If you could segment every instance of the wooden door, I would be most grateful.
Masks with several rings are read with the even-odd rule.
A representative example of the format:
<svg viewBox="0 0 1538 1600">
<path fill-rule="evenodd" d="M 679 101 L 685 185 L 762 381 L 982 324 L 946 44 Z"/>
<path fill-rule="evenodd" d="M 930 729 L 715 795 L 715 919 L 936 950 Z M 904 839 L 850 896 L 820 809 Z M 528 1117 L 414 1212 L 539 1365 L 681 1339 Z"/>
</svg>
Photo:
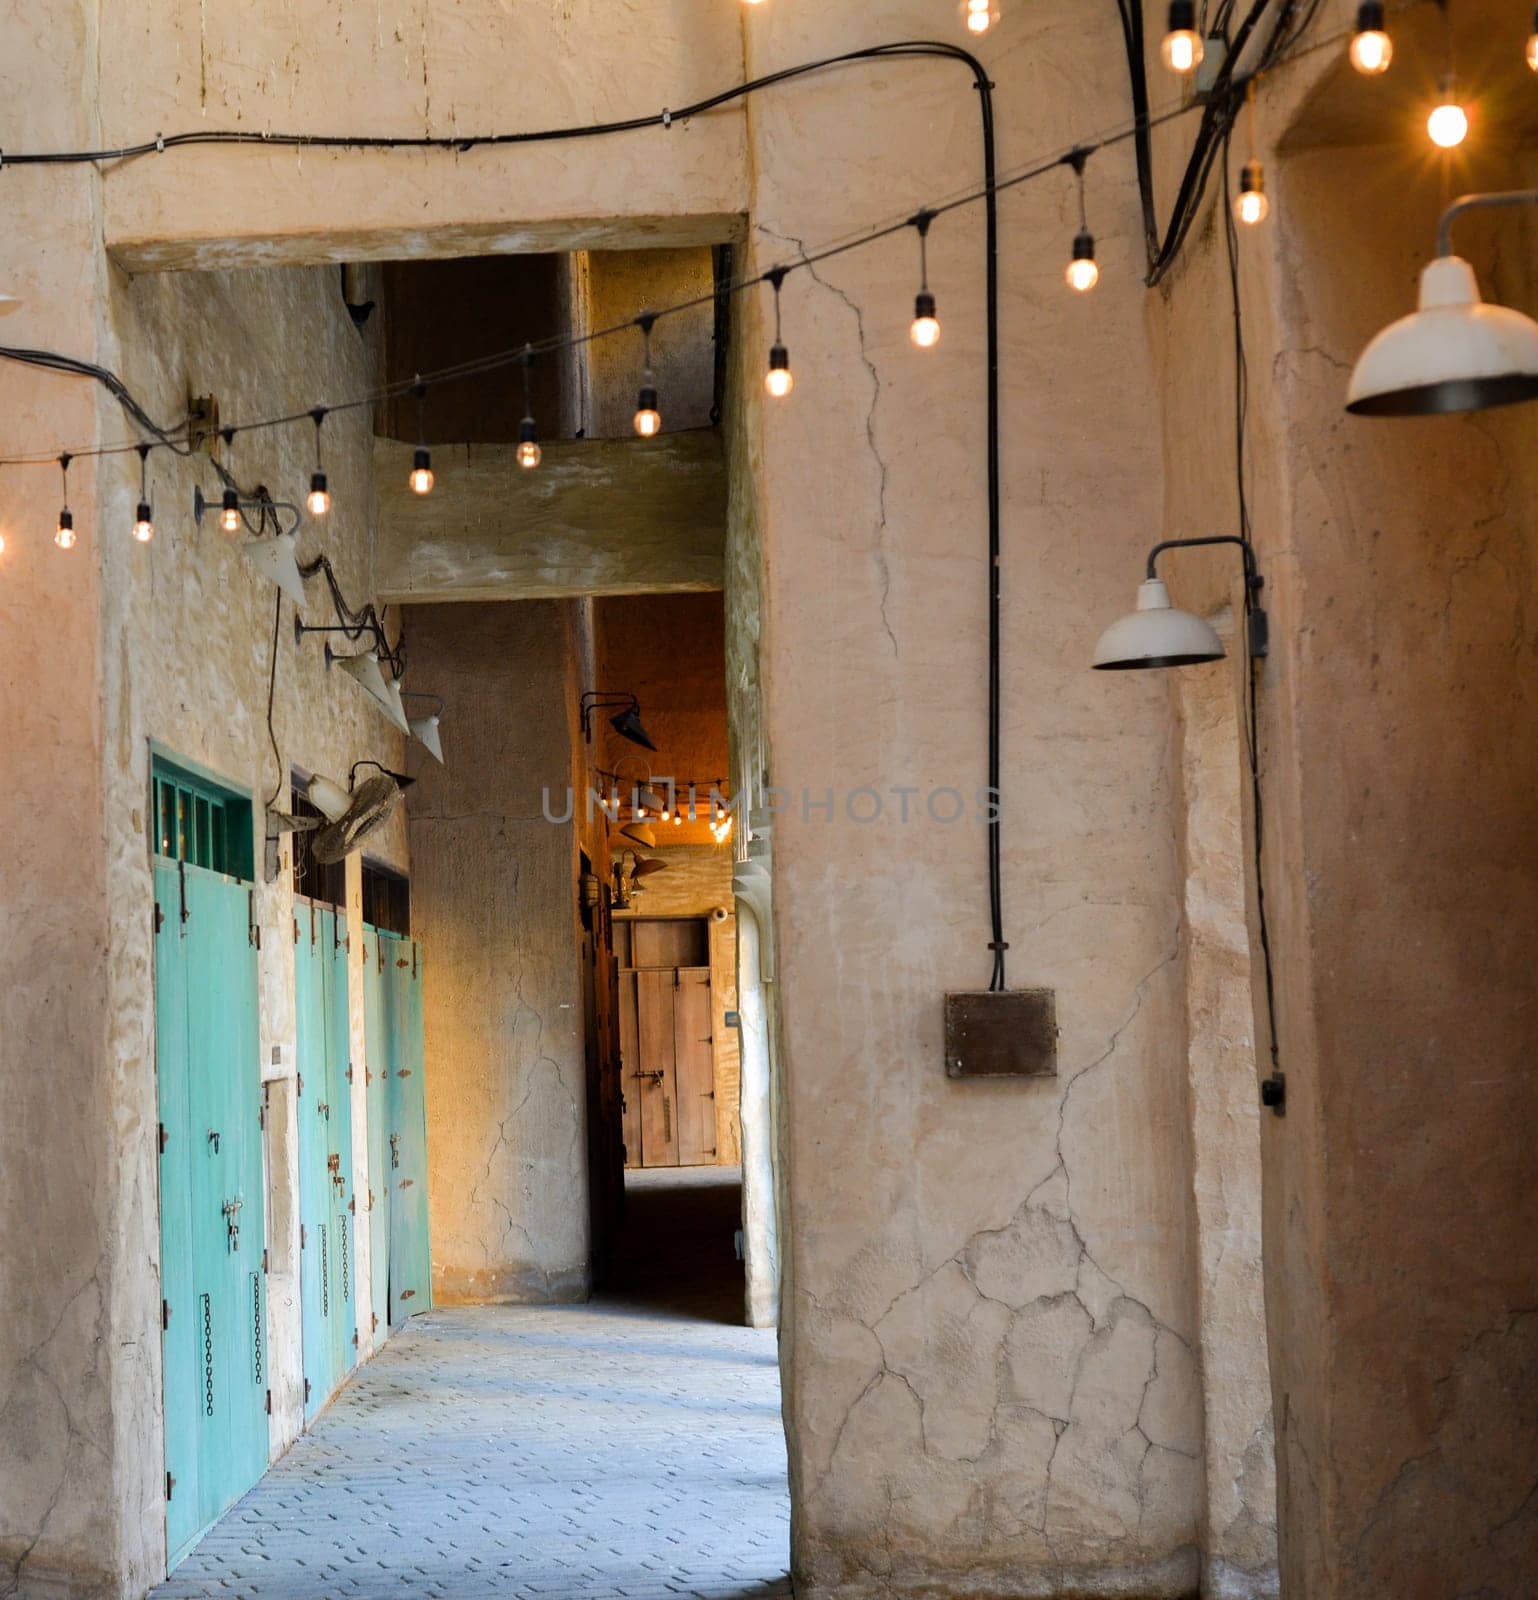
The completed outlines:
<svg viewBox="0 0 1538 1600">
<path fill-rule="evenodd" d="M 673 1024 L 678 1136 L 678 1160 L 680 1165 L 714 1164 L 716 1153 L 716 1130 L 710 970 L 706 968 L 674 969 Z"/>
<path fill-rule="evenodd" d="M 674 971 L 659 969 L 635 973 L 637 996 L 637 1048 L 626 1093 L 635 1092 L 639 1107 L 641 1164 L 648 1167 L 679 1165 L 679 1150 L 675 1062 Z"/>
<path fill-rule="evenodd" d="M 389 1320 L 393 1327 L 432 1306 L 427 1176 L 427 1138 L 425 1096 L 425 1048 L 421 946 L 405 937 L 390 941 L 387 951 L 393 946 L 393 1018 L 396 1057 L 388 1088 L 389 1137 L 392 1183 L 389 1225 Z"/>
</svg>

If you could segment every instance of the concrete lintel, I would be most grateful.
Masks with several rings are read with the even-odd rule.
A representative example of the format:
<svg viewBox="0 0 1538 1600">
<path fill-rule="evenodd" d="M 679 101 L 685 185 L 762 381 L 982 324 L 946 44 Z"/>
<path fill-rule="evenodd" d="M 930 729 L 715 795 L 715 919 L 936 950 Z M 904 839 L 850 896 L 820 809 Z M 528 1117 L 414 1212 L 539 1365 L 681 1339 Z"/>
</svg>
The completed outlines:
<svg viewBox="0 0 1538 1600">
<path fill-rule="evenodd" d="M 559 253 L 581 250 L 604 251 L 703 246 L 741 240 L 746 224 L 741 212 L 711 211 L 683 215 L 573 216 L 510 224 L 504 220 L 451 221 L 436 225 L 346 229 L 333 226 L 282 234 L 241 232 L 229 218 L 220 232 L 174 235 L 151 233 L 108 234 L 108 250 L 117 264 L 129 273 L 310 266 L 344 262 L 441 259 L 480 255 Z M 143 226 L 138 216 L 119 218 L 127 226 Z"/>
<path fill-rule="evenodd" d="M 547 443 L 541 467 L 531 472 L 517 466 L 512 445 L 465 445 L 433 449 L 438 486 L 428 498 L 413 494 L 407 484 L 413 447 L 408 443 L 376 439 L 375 476 L 379 518 L 376 540 L 376 593 L 383 603 L 503 600 L 721 589 L 723 583 L 726 480 L 722 443 L 716 430 L 696 430 L 652 440 L 600 440 Z"/>
</svg>

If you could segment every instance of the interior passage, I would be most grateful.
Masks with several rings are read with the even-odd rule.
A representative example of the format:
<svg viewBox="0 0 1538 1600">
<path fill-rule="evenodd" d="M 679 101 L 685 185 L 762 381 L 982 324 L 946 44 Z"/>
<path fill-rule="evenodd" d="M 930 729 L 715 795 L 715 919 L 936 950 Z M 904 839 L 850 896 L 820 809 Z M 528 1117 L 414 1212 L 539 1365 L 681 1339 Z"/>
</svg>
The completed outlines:
<svg viewBox="0 0 1538 1600">
<path fill-rule="evenodd" d="M 741 1274 L 733 1246 L 741 1183 L 734 1168 L 630 1174 L 626 1223 L 610 1291 L 586 1306 L 440 1309 L 412 1320 L 347 1386 L 313 1428 L 200 1543 L 155 1595 L 164 1600 L 212 1596 L 275 1600 L 339 1597 L 632 1597 L 636 1600 L 760 1600 L 789 1594 L 786 1465 L 775 1332 L 740 1326 Z"/>
</svg>

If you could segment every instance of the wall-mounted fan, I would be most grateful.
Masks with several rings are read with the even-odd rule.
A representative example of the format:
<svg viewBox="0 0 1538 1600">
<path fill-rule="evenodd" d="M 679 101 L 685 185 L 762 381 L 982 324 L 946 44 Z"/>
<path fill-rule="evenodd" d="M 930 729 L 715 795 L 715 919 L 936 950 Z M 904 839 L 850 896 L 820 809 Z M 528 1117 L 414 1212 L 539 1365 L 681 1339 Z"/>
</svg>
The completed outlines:
<svg viewBox="0 0 1538 1600">
<path fill-rule="evenodd" d="M 320 778 L 312 779 L 309 788 L 310 798 L 330 819 L 310 837 L 311 858 L 324 865 L 341 861 L 386 824 L 402 799 L 402 788 L 393 776 L 382 773 L 361 783 L 349 794 L 331 781 Z M 345 808 L 337 803 L 345 799 Z"/>
</svg>

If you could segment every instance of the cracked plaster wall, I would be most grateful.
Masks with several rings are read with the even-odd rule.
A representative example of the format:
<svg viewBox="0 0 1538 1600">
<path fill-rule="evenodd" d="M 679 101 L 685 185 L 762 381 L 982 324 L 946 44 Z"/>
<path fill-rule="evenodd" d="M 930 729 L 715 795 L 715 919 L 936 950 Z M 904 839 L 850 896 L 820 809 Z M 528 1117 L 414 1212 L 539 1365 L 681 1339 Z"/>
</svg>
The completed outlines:
<svg viewBox="0 0 1538 1600">
<path fill-rule="evenodd" d="M 1003 203 L 1006 891 L 1011 983 L 1055 988 L 1062 1033 L 1056 1082 L 953 1085 L 940 1069 L 941 995 L 987 981 L 983 830 L 900 816 L 892 797 L 879 826 L 802 809 L 802 789 L 978 787 L 983 781 L 985 574 L 980 216 L 969 211 L 935 225 L 928 263 L 945 333 L 934 352 L 916 353 L 906 338 L 918 259 L 900 240 L 824 263 L 786 283 L 783 314 L 798 387 L 783 406 L 761 402 L 731 458 L 755 472 L 756 501 L 733 521 L 761 529 L 766 739 L 775 787 L 792 797 L 772 821 L 788 1205 L 783 1353 L 798 1594 L 1186 1596 L 1199 1584 L 1204 1472 L 1185 1081 L 1181 908 L 1170 724 L 1156 687 L 1087 671 L 1095 632 L 1127 604 L 1141 551 L 1158 536 L 1161 462 L 1142 316 L 1135 181 L 1125 150 L 1096 159 L 1089 190 L 1104 279 L 1092 300 L 1066 294 L 1061 271 L 1077 218 L 1070 177 L 1033 186 Z M 975 96 L 962 70 L 941 62 L 850 69 L 843 95 L 788 91 L 748 108 L 755 177 L 751 263 L 759 269 L 910 201 L 973 181 L 979 149 Z M 1069 8 L 1009 8 L 981 49 L 998 86 L 1002 167 L 1123 117 L 1125 72 L 1114 28 L 1087 28 Z M 870 42 L 863 17 L 767 6 L 746 23 L 752 72 Z M 756 616 L 729 541 L 729 665 L 746 666 Z M 882 38 L 932 36 L 927 7 L 884 6 Z M 768 336 L 759 307 L 741 332 L 745 370 L 758 372 Z M 739 762 L 754 720 L 733 710 Z"/>
<path fill-rule="evenodd" d="M 144 548 L 127 537 L 140 485 L 134 456 L 74 467 L 69 482 L 80 545 L 66 556 L 49 541 L 60 490 L 57 469 L 39 472 L 7 493 L 5 614 L 0 628 L 9 705 L 47 708 L 40 726 L 28 715 L 8 726 L 5 742 L 45 790 L 21 795 L 5 837 L 26 849 L 26 867 L 5 870 L 7 953 L 30 967 L 7 978 L 4 1079 L 20 1118 L 14 1156 L 4 1166 L 0 1260 L 12 1309 L 0 1340 L 0 1593 L 23 1595 L 137 1593 L 164 1571 L 152 886 L 147 804 L 151 741 L 254 796 L 256 817 L 278 777 L 264 720 L 275 594 L 213 523 L 191 518 L 192 486 L 218 487 L 206 459 L 175 460 L 162 450 L 149 463 L 157 536 Z M 14 279 L 28 302 L 7 330 L 22 342 L 65 349 L 115 367 L 154 416 L 176 423 L 190 394 L 214 392 L 231 419 L 369 383 L 372 356 L 341 305 L 334 271 L 309 269 L 128 279 L 106 266 L 91 210 L 61 205 L 55 192 L 52 224 L 22 227 L 34 253 L 77 262 L 90 282 L 21 269 Z M 286 869 L 275 884 L 258 883 L 260 1054 L 269 1095 L 287 1098 L 273 1122 L 268 1346 L 273 1377 L 272 1452 L 280 1453 L 301 1429 L 302 1386 L 296 1260 L 292 894 Z M 347 679 L 324 668 L 318 644 L 299 647 L 282 631 L 273 719 L 284 762 L 342 777 L 364 755 L 399 766 L 403 743 Z M 337 507 L 322 533 L 307 525 L 300 555 L 326 548 L 350 599 L 370 593 L 370 455 L 366 414 L 337 420 L 327 444 Z M 133 432 L 120 409 L 80 379 L 12 373 L 14 449 L 49 439 L 114 442 Z M 310 465 L 311 440 L 298 429 L 242 440 L 234 466 L 241 481 L 297 496 Z M 358 1231 L 360 1354 L 370 1353 L 366 1228 Z M 370 848 L 395 866 L 406 866 L 404 825 L 398 819 Z M 355 1182 L 366 1193 L 362 1074 L 355 1085 Z M 350 922 L 357 933 L 360 878 L 354 862 L 348 882 Z M 53 837 L 76 861 L 68 871 L 40 842 Z M 353 1016 L 353 1059 L 363 1060 L 362 1013 Z M 29 1085 L 39 1090 L 35 1127 L 27 1129 Z M 37 131 L 42 141 L 69 142 L 60 126 Z"/>
<path fill-rule="evenodd" d="M 442 1302 L 539 1302 L 586 1298 L 590 1281 L 585 1069 L 578 948 L 575 826 L 545 820 L 542 791 L 548 787 L 560 815 L 577 745 L 576 714 L 580 623 L 577 603 L 533 601 L 408 608 L 416 686 L 444 695 L 454 710 L 449 766 L 419 765 L 411 815 L 414 920 L 434 952 L 423 979 L 426 1038 L 432 1069 L 428 1085 L 429 1169 L 435 1296 Z"/>
<path fill-rule="evenodd" d="M 1507 1600 L 1538 1588 L 1538 1498 L 1533 1475 L 1538 1348 L 1532 1314 L 1533 965 L 1538 949 L 1534 740 L 1535 424 L 1531 407 L 1420 421 L 1348 418 L 1342 404 L 1352 363 L 1374 331 L 1411 308 L 1443 195 L 1534 183 L 1532 95 L 1504 7 L 1476 2 L 1453 11 L 1459 78 L 1476 89 L 1474 135 L 1443 174 L 1426 153 L 1420 124 L 1446 48 L 1438 15 L 1406 13 L 1396 22 L 1394 70 L 1370 87 L 1325 53 L 1268 78 L 1257 131 L 1277 223 L 1242 240 L 1240 262 L 1251 379 L 1251 504 L 1274 641 L 1259 690 L 1267 873 L 1287 1117 L 1263 1117 L 1265 1272 L 1275 1414 L 1282 1593 L 1317 1600 L 1369 1600 L 1386 1594 Z M 1232 348 L 1221 228 L 1202 222 L 1153 319 L 1169 386 L 1202 391 L 1211 427 L 1231 427 Z M 1455 247 L 1475 265 L 1486 297 L 1538 312 L 1533 219 L 1511 214 L 1459 224 Z M 1192 449 L 1168 412 L 1167 484 L 1174 518 L 1233 517 L 1232 462 Z M 1211 610 L 1237 600 L 1230 568 L 1200 557 L 1183 567 L 1176 603 Z M 1322 33 L 1348 26 L 1354 9 L 1343 0 L 1318 18 Z"/>
</svg>

